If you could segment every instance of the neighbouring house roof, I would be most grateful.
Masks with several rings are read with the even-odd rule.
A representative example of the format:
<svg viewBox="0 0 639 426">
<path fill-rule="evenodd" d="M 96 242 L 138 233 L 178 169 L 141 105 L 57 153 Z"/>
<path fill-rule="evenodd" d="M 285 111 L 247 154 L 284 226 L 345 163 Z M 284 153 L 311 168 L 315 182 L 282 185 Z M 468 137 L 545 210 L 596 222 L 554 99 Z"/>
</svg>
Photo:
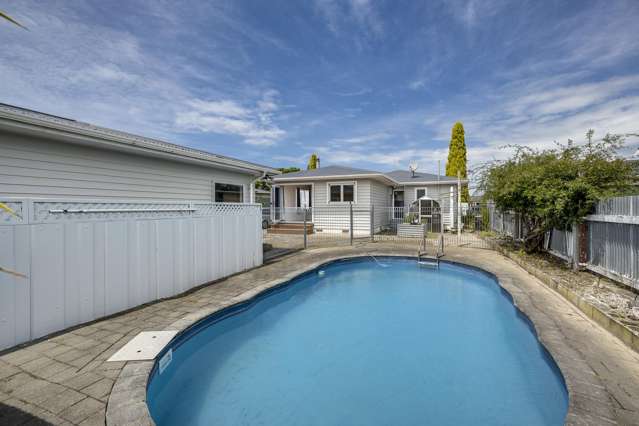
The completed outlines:
<svg viewBox="0 0 639 426">
<path fill-rule="evenodd" d="M 356 176 L 363 175 L 380 174 L 379 172 L 343 166 L 334 165 L 311 170 L 306 170 L 283 174 L 275 178 L 278 180 L 293 178 L 309 178 L 316 177 L 314 178 L 341 176 Z"/>
<path fill-rule="evenodd" d="M 0 128 L 10 131 L 23 134 L 30 134 L 71 143 L 83 144 L 108 149 L 124 151 L 135 151 L 137 154 L 164 158 L 233 170 L 240 170 L 254 174 L 261 173 L 276 175 L 282 173 L 271 167 L 229 157 L 146 137 L 95 125 L 14 106 L 0 103 Z"/>
<path fill-rule="evenodd" d="M 412 184 L 432 183 L 441 182 L 456 182 L 458 178 L 445 176 L 440 176 L 438 180 L 438 175 L 432 174 L 419 172 L 415 172 L 414 176 L 410 171 L 398 170 L 385 173 L 389 177 L 398 182 L 405 185 Z"/>
<path fill-rule="evenodd" d="M 438 175 L 416 172 L 414 177 L 410 171 L 397 170 L 390 172 L 381 172 L 343 166 L 335 165 L 312 170 L 307 170 L 298 172 L 282 174 L 273 178 L 274 183 L 282 183 L 309 180 L 319 180 L 349 178 L 368 178 L 382 180 L 392 185 L 407 185 L 434 184 L 438 182 Z M 439 181 L 448 183 L 457 181 L 457 179 L 452 177 L 440 176 Z M 467 183 L 467 180 L 462 180 L 463 183 Z"/>
</svg>

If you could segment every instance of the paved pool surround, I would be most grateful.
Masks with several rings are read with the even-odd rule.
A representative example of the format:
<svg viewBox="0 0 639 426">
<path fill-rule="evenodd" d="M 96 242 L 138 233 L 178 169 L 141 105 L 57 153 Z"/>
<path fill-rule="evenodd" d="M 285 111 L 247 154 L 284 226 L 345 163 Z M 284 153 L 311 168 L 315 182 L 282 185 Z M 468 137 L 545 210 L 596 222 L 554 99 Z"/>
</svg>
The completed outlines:
<svg viewBox="0 0 639 426">
<path fill-rule="evenodd" d="M 369 254 L 392 256 L 414 256 L 414 250 L 373 243 L 348 247 L 316 249 L 293 253 L 263 266 L 202 287 L 181 297 L 163 301 L 73 330 L 34 345 L 0 356 L 0 425 L 4 409 L 14 407 L 55 424 L 153 424 L 146 403 L 146 388 L 154 361 L 106 363 L 106 359 L 129 340 L 136 333 L 143 330 L 184 330 L 213 313 L 248 300 L 303 273 L 335 260 Z M 495 276 L 498 282 L 511 296 L 518 309 L 528 317 L 539 339 L 558 365 L 564 377 L 570 400 L 566 425 L 639 424 L 639 355 L 592 321 L 571 304 L 507 258 L 491 250 L 449 248 L 444 259 L 479 268 Z M 53 352 L 57 345 L 68 344 L 78 351 L 91 350 L 89 343 L 97 339 L 96 334 L 108 329 L 125 335 L 104 351 L 76 369 L 67 369 L 65 382 L 39 377 L 21 367 L 38 362 L 37 354 L 58 364 L 55 354 L 42 350 L 50 344 Z M 115 378 L 114 386 L 101 397 L 88 397 L 86 393 L 97 385 L 90 385 L 80 390 L 80 382 L 89 374 L 98 377 L 103 374 Z M 33 390 L 34 396 L 22 391 L 17 395 L 13 390 L 32 386 L 36 383 L 56 387 L 55 404 Z M 69 383 L 78 384 L 78 391 L 71 392 L 74 388 Z M 109 384 L 103 379 L 95 383 Z M 47 400 L 52 409 L 46 408 Z"/>
<path fill-rule="evenodd" d="M 555 321 L 546 312 L 542 312 L 526 290 L 523 281 L 508 269 L 517 267 L 493 252 L 469 253 L 461 250 L 454 257 L 452 253 L 446 258 L 450 261 L 474 267 L 491 274 L 511 297 L 515 306 L 529 319 L 540 341 L 549 352 L 559 367 L 564 376 L 570 399 L 569 408 L 566 419 L 566 424 L 582 425 L 621 424 L 618 420 L 610 396 L 601 391 L 606 388 L 596 373 L 592 373 L 587 363 L 580 355 L 579 351 L 571 347 Z M 346 250 L 323 249 L 315 251 L 315 255 L 302 260 L 298 254 L 282 260 L 270 266 L 279 266 L 280 277 L 258 285 L 230 299 L 228 304 L 216 310 L 203 309 L 189 317 L 177 321 L 168 328 L 183 330 L 221 309 L 245 302 L 274 287 L 285 284 L 292 279 L 328 263 L 342 259 L 367 255 L 356 249 Z M 146 402 L 146 385 L 155 362 L 149 361 L 125 367 L 122 373 L 122 383 L 118 380 L 111 395 L 107 412 L 107 425 L 123 424 L 130 420 L 151 422 Z M 369 251 L 372 255 L 405 256 L 405 250 Z M 131 401 L 119 396 L 120 391 L 124 391 L 124 396 L 131 395 L 132 391 L 141 396 L 134 406 L 130 406 Z M 536 287 L 541 285 L 532 277 L 526 276 Z M 558 297 L 554 293 L 550 293 L 545 296 Z M 505 268 L 503 263 L 508 263 L 509 268 Z M 489 253 L 489 259 L 484 258 Z"/>
</svg>

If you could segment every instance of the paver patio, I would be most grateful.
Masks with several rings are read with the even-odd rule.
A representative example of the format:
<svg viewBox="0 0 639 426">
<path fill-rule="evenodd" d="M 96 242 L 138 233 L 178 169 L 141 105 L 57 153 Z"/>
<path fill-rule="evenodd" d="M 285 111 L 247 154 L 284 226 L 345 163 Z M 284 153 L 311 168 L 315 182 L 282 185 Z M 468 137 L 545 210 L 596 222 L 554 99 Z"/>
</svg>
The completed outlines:
<svg viewBox="0 0 639 426">
<path fill-rule="evenodd" d="M 182 329 L 204 315 L 253 296 L 261 290 L 330 259 L 367 253 L 416 255 L 414 250 L 374 243 L 347 247 L 315 249 L 294 253 L 264 266 L 203 287 L 184 296 L 159 302 L 69 331 L 32 345 L 0 355 L 0 424 L 57 424 L 104 425 L 109 404 L 109 424 L 148 423 L 149 419 L 139 414 L 145 412 L 144 393 L 150 362 L 106 362 L 108 358 L 139 332 L 168 329 Z M 497 275 L 501 283 L 513 296 L 518 305 L 534 323 L 540 337 L 564 373 L 571 397 L 567 424 L 639 424 L 639 356 L 620 341 L 590 320 L 576 308 L 509 260 L 493 251 L 477 249 L 456 249 L 450 248 L 445 258 L 481 267 Z"/>
</svg>

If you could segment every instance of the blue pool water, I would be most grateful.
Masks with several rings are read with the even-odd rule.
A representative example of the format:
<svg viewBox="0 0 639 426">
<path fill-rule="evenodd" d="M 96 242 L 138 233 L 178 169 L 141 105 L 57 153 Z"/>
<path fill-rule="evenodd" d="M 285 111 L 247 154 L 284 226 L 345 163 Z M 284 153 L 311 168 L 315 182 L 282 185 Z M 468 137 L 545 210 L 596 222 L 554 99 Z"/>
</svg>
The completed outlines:
<svg viewBox="0 0 639 426">
<path fill-rule="evenodd" d="M 148 405 L 157 425 L 562 425 L 569 401 L 563 380 L 552 359 L 540 345 L 528 321 L 518 311 L 492 277 L 475 269 L 443 263 L 438 271 L 417 266 L 415 260 L 382 258 L 381 265 L 369 258 L 330 264 L 299 278 L 225 318 L 211 318 L 173 344 L 172 360 L 161 374 L 156 367 L 148 388 Z"/>
</svg>

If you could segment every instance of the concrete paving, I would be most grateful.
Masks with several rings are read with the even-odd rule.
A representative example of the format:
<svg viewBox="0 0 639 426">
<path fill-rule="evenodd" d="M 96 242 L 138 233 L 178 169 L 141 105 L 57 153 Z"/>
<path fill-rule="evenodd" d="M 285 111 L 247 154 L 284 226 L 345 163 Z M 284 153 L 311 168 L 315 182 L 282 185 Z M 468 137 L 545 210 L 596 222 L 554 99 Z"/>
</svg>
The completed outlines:
<svg viewBox="0 0 639 426">
<path fill-rule="evenodd" d="M 141 331 L 168 330 L 182 330 L 198 320 L 220 309 L 250 298 L 269 288 L 332 259 L 365 254 L 400 254 L 415 255 L 414 248 L 404 249 L 379 243 L 368 243 L 351 247 L 321 248 L 297 252 L 271 262 L 264 266 L 203 287 L 180 297 L 159 302 L 69 331 L 30 346 L 0 355 L 0 424 L 100 424 L 151 424 L 145 400 L 145 388 L 153 362 L 105 362 L 108 358 Z M 517 306 L 531 319 L 541 340 L 555 359 L 564 375 L 570 395 L 570 410 L 565 423 L 574 425 L 639 424 L 639 355 L 589 319 L 580 311 L 511 261 L 493 251 L 477 249 L 450 249 L 446 253 L 447 259 L 477 266 L 495 274 L 503 287 L 511 293 Z"/>
</svg>

